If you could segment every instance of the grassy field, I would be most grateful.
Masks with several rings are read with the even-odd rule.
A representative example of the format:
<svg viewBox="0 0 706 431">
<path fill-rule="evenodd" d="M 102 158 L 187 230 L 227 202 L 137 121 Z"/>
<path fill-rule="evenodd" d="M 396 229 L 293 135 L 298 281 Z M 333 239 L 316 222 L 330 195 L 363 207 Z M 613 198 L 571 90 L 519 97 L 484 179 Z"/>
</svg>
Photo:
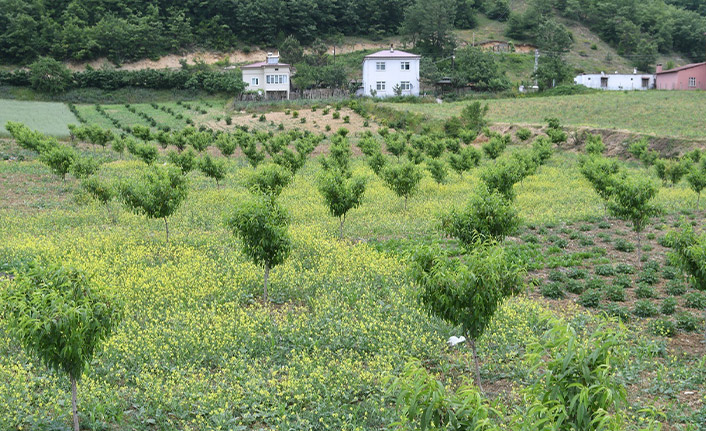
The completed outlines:
<svg viewBox="0 0 706 431">
<path fill-rule="evenodd" d="M 686 139 L 706 139 L 706 129 L 701 115 L 695 114 L 703 111 L 706 106 L 706 93 L 701 92 L 658 91 L 636 92 L 604 92 L 584 95 L 507 99 L 491 100 L 487 101 L 489 108 L 488 118 L 492 122 L 541 125 L 546 117 L 558 117 L 562 124 L 570 126 L 583 126 L 606 129 L 615 129 L 664 137 L 670 137 Z M 436 119 L 443 119 L 459 114 L 468 101 L 439 104 L 388 104 L 393 108 L 423 114 Z"/>
<path fill-rule="evenodd" d="M 78 121 L 65 104 L 61 103 L 43 102 L 36 102 L 5 100 L 0 100 L 0 136 L 9 136 L 4 128 L 5 124 L 9 121 L 21 122 L 34 129 L 46 134 L 58 137 L 68 137 L 69 133 L 68 124 L 78 124 Z"/>
<path fill-rule="evenodd" d="M 479 182 L 478 169 L 438 186 L 425 172 L 420 189 L 407 208 L 359 158 L 353 161 L 353 172 L 368 178 L 365 202 L 347 215 L 344 241 L 336 239 L 338 221 L 329 215 L 315 186 L 322 166 L 311 159 L 279 199 L 292 217 L 293 256 L 271 273 L 271 304 L 261 302 L 261 271 L 246 258 L 222 221 L 247 195 L 245 180 L 252 170 L 242 158 L 228 159 L 226 177 L 219 187 L 196 171 L 189 174 L 189 198 L 170 220 L 171 242 L 165 243 L 162 222 L 133 215 L 113 202 L 114 223 L 104 208 L 88 201 L 72 178 L 64 184 L 30 154 L 8 141 L 0 143 L 2 153 L 22 155 L 25 160 L 0 163 L 0 273 L 37 256 L 56 256 L 95 275 L 98 285 L 119 295 L 125 305 L 125 317 L 112 338 L 103 347 L 79 384 L 79 408 L 85 429 L 181 429 L 326 429 L 349 430 L 392 429 L 399 416 L 386 383 L 412 358 L 419 358 L 437 378 L 454 388 L 468 372 L 469 349 L 449 349 L 444 341 L 459 330 L 422 313 L 407 267 L 409 253 L 422 244 L 457 245 L 439 233 L 438 214 L 463 204 Z M 579 173 L 576 153 L 557 153 L 535 174 L 516 186 L 518 209 L 525 225 L 506 245 L 529 266 L 527 292 L 503 304 L 479 345 L 486 396 L 508 407 L 498 413 L 508 419 L 514 408 L 523 408 L 518 392 L 534 378 L 525 354 L 528 346 L 540 340 L 554 318 L 588 333 L 605 323 L 599 312 L 623 313 L 626 326 L 612 326 L 626 341 L 620 348 L 617 378 L 628 390 L 628 430 L 640 430 L 646 406 L 664 413 L 665 429 L 697 430 L 705 417 L 706 368 L 699 333 L 680 330 L 673 338 L 654 335 L 648 330 L 653 319 L 634 315 L 637 300 L 648 290 L 648 302 L 658 311 L 668 296 L 676 295 L 676 312 L 699 316 L 696 293 L 684 286 L 677 292 L 659 240 L 683 215 L 702 228 L 703 213 L 694 211 L 696 195 L 683 184 L 661 189 L 657 200 L 666 213 L 652 220 L 642 243 L 647 265 L 655 269 L 648 275 L 636 269 L 635 238 L 624 222 L 604 217 L 602 203 Z M 65 429 L 70 420 L 68 380 L 33 362 L 5 332 L 0 319 L 0 429 Z M 127 178 L 145 169 L 144 163 L 108 151 L 81 146 L 82 153 L 105 159 L 99 175 L 108 180 Z M 601 294 L 595 306 L 583 307 L 583 291 L 601 292 L 620 282 L 623 287 L 623 301 Z M 132 122 L 129 110 L 111 113 Z M 655 176 L 635 164 L 629 171 Z M 648 288 L 634 288 L 642 280 L 651 280 Z"/>
</svg>

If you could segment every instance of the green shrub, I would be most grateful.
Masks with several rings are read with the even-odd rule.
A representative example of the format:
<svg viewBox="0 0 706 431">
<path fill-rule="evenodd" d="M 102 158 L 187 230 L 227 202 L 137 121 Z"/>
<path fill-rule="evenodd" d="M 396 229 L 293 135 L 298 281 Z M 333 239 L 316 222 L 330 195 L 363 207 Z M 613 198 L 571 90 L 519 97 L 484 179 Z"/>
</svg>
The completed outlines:
<svg viewBox="0 0 706 431">
<path fill-rule="evenodd" d="M 663 278 L 668 280 L 672 280 L 676 279 L 679 275 L 680 274 L 678 268 L 676 268 L 672 266 L 665 266 L 662 271 L 662 276 Z"/>
<path fill-rule="evenodd" d="M 567 279 L 566 275 L 562 272 L 558 270 L 553 270 L 549 272 L 548 277 L 549 281 L 561 282 L 565 281 Z"/>
<path fill-rule="evenodd" d="M 655 289 L 646 284 L 639 284 L 635 292 L 636 297 L 641 299 L 654 298 L 656 297 L 656 293 Z"/>
<path fill-rule="evenodd" d="M 601 221 L 598 225 L 599 228 L 604 229 L 609 229 L 612 227 L 610 223 L 606 221 Z"/>
<path fill-rule="evenodd" d="M 625 290 L 622 286 L 614 285 L 610 285 L 605 288 L 605 296 L 607 300 L 615 302 L 621 302 L 625 301 L 626 297 Z"/>
<path fill-rule="evenodd" d="M 622 238 L 619 238 L 615 240 L 614 244 L 614 248 L 619 251 L 629 253 L 634 251 L 635 250 L 635 246 L 634 244 L 629 242 Z"/>
<path fill-rule="evenodd" d="M 610 303 L 605 305 L 603 309 L 605 313 L 609 316 L 618 318 L 624 322 L 628 322 L 630 319 L 630 313 L 629 309 L 625 306 L 613 303 Z"/>
<path fill-rule="evenodd" d="M 697 292 L 691 292 L 684 295 L 684 306 L 688 308 L 698 309 L 701 310 L 706 309 L 706 297 L 703 293 Z"/>
<path fill-rule="evenodd" d="M 624 288 L 628 288 L 632 287 L 633 282 L 632 282 L 631 278 L 624 274 L 623 274 L 616 276 L 613 280 L 613 284 Z"/>
<path fill-rule="evenodd" d="M 687 288 L 685 284 L 680 280 L 670 280 L 666 286 L 666 293 L 673 296 L 680 296 L 686 293 Z"/>
<path fill-rule="evenodd" d="M 340 112 L 336 111 L 332 114 L 332 118 L 335 119 L 340 119 Z"/>
<path fill-rule="evenodd" d="M 522 141 L 526 141 L 531 138 L 532 134 L 532 133 L 529 129 L 525 128 L 520 128 L 516 133 L 516 137 Z"/>
<path fill-rule="evenodd" d="M 593 308 L 597 307 L 600 303 L 601 297 L 601 290 L 588 290 L 581 294 L 577 301 L 579 304 L 587 308 Z"/>
<path fill-rule="evenodd" d="M 635 270 L 633 266 L 629 264 L 621 263 L 620 263 L 616 265 L 615 269 L 616 273 L 621 274 L 633 274 Z"/>
<path fill-rule="evenodd" d="M 662 318 L 658 318 L 649 323 L 649 332 L 654 335 L 659 336 L 671 337 L 675 336 L 677 332 L 677 328 L 676 324 L 672 321 L 668 319 Z"/>
<path fill-rule="evenodd" d="M 672 297 L 668 297 L 663 300 L 661 305 L 660 308 L 661 313 L 665 315 L 670 315 L 674 313 L 676 309 L 677 303 L 677 302 L 676 298 Z"/>
<path fill-rule="evenodd" d="M 602 278 L 598 277 L 591 277 L 590 279 L 586 281 L 586 289 L 604 289 L 606 288 L 606 284 L 604 280 Z"/>
<path fill-rule="evenodd" d="M 699 318 L 686 311 L 684 311 L 676 314 L 676 322 L 677 328 L 683 330 L 687 332 L 692 332 L 697 330 L 701 322 Z"/>
<path fill-rule="evenodd" d="M 659 281 L 659 277 L 657 271 L 649 268 L 645 268 L 638 276 L 637 281 L 638 283 L 642 283 L 650 285 L 654 285 Z"/>
<path fill-rule="evenodd" d="M 597 275 L 604 276 L 612 276 L 616 273 L 615 269 L 612 265 L 606 264 L 604 265 L 597 265 L 595 268 L 595 272 Z"/>
<path fill-rule="evenodd" d="M 565 293 L 562 289 L 561 284 L 556 282 L 545 284 L 540 287 L 540 293 L 545 297 L 553 299 L 560 299 L 565 297 Z"/>
<path fill-rule="evenodd" d="M 588 276 L 588 272 L 584 269 L 572 268 L 568 270 L 566 274 L 568 278 L 575 279 L 584 279 Z"/>
<path fill-rule="evenodd" d="M 566 291 L 575 294 L 579 294 L 583 293 L 586 289 L 586 287 L 584 284 L 577 280 L 569 280 L 567 281 L 566 281 L 564 286 Z"/>
<path fill-rule="evenodd" d="M 658 313 L 657 307 L 651 302 L 647 300 L 640 300 L 636 301 L 633 309 L 633 314 L 639 317 L 651 317 L 657 315 Z"/>
</svg>

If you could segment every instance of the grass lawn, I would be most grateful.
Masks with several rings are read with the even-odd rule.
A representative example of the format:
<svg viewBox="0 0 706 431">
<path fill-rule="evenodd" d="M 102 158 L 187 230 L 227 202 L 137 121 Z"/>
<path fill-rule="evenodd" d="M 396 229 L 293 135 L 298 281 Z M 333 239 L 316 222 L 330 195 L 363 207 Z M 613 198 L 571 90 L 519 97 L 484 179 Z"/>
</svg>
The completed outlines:
<svg viewBox="0 0 706 431">
<path fill-rule="evenodd" d="M 46 134 L 58 137 L 66 137 L 69 135 L 68 124 L 78 124 L 78 121 L 65 104 L 52 102 L 35 102 L 8 100 L 0 100 L 0 136 L 9 136 L 4 127 L 8 121 L 22 122 L 29 127 Z"/>
<path fill-rule="evenodd" d="M 631 132 L 686 139 L 706 139 L 706 130 L 702 113 L 706 107 L 706 93 L 698 91 L 692 92 L 665 91 L 606 92 L 584 95 L 488 100 L 489 112 L 488 117 L 491 122 L 534 124 L 543 124 L 546 117 L 558 117 L 564 125 L 626 130 Z M 464 106 L 470 102 L 454 102 L 440 105 L 434 104 L 388 104 L 392 108 L 425 114 L 432 118 L 442 119 L 459 114 Z"/>
</svg>

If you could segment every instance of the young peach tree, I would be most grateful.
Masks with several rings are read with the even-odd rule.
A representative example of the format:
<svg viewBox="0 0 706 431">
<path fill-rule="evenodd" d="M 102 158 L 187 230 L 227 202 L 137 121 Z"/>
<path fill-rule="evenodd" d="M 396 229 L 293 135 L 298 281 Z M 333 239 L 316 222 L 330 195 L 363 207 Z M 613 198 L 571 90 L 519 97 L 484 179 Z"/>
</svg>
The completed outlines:
<svg viewBox="0 0 706 431">
<path fill-rule="evenodd" d="M 118 322 L 120 315 L 118 302 L 98 289 L 88 276 L 82 271 L 55 263 L 41 265 L 35 262 L 4 289 L 0 291 L 0 300 L 3 305 L 2 314 L 11 335 L 18 339 L 28 355 L 36 357 L 49 368 L 67 374 L 71 385 L 71 400 L 74 431 L 79 431 L 79 420 L 77 406 L 77 384 L 102 341 L 109 337 Z"/>
</svg>

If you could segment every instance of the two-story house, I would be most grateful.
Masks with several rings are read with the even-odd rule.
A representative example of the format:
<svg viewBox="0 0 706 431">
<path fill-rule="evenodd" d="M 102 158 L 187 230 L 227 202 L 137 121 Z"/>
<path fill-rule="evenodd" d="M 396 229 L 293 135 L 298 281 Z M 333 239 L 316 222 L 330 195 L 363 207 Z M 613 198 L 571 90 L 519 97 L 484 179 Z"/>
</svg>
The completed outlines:
<svg viewBox="0 0 706 431">
<path fill-rule="evenodd" d="M 386 97 L 398 95 L 411 95 L 418 96 L 420 91 L 420 80 L 419 76 L 421 56 L 390 48 L 364 57 L 363 64 L 363 94 L 367 96 L 380 97 Z"/>
<path fill-rule="evenodd" d="M 265 61 L 242 66 L 242 72 L 243 80 L 247 85 L 245 91 L 257 91 L 262 93 L 266 99 L 289 99 L 290 93 L 290 80 L 292 72 L 290 64 L 279 63 L 279 56 L 269 52 Z"/>
</svg>

